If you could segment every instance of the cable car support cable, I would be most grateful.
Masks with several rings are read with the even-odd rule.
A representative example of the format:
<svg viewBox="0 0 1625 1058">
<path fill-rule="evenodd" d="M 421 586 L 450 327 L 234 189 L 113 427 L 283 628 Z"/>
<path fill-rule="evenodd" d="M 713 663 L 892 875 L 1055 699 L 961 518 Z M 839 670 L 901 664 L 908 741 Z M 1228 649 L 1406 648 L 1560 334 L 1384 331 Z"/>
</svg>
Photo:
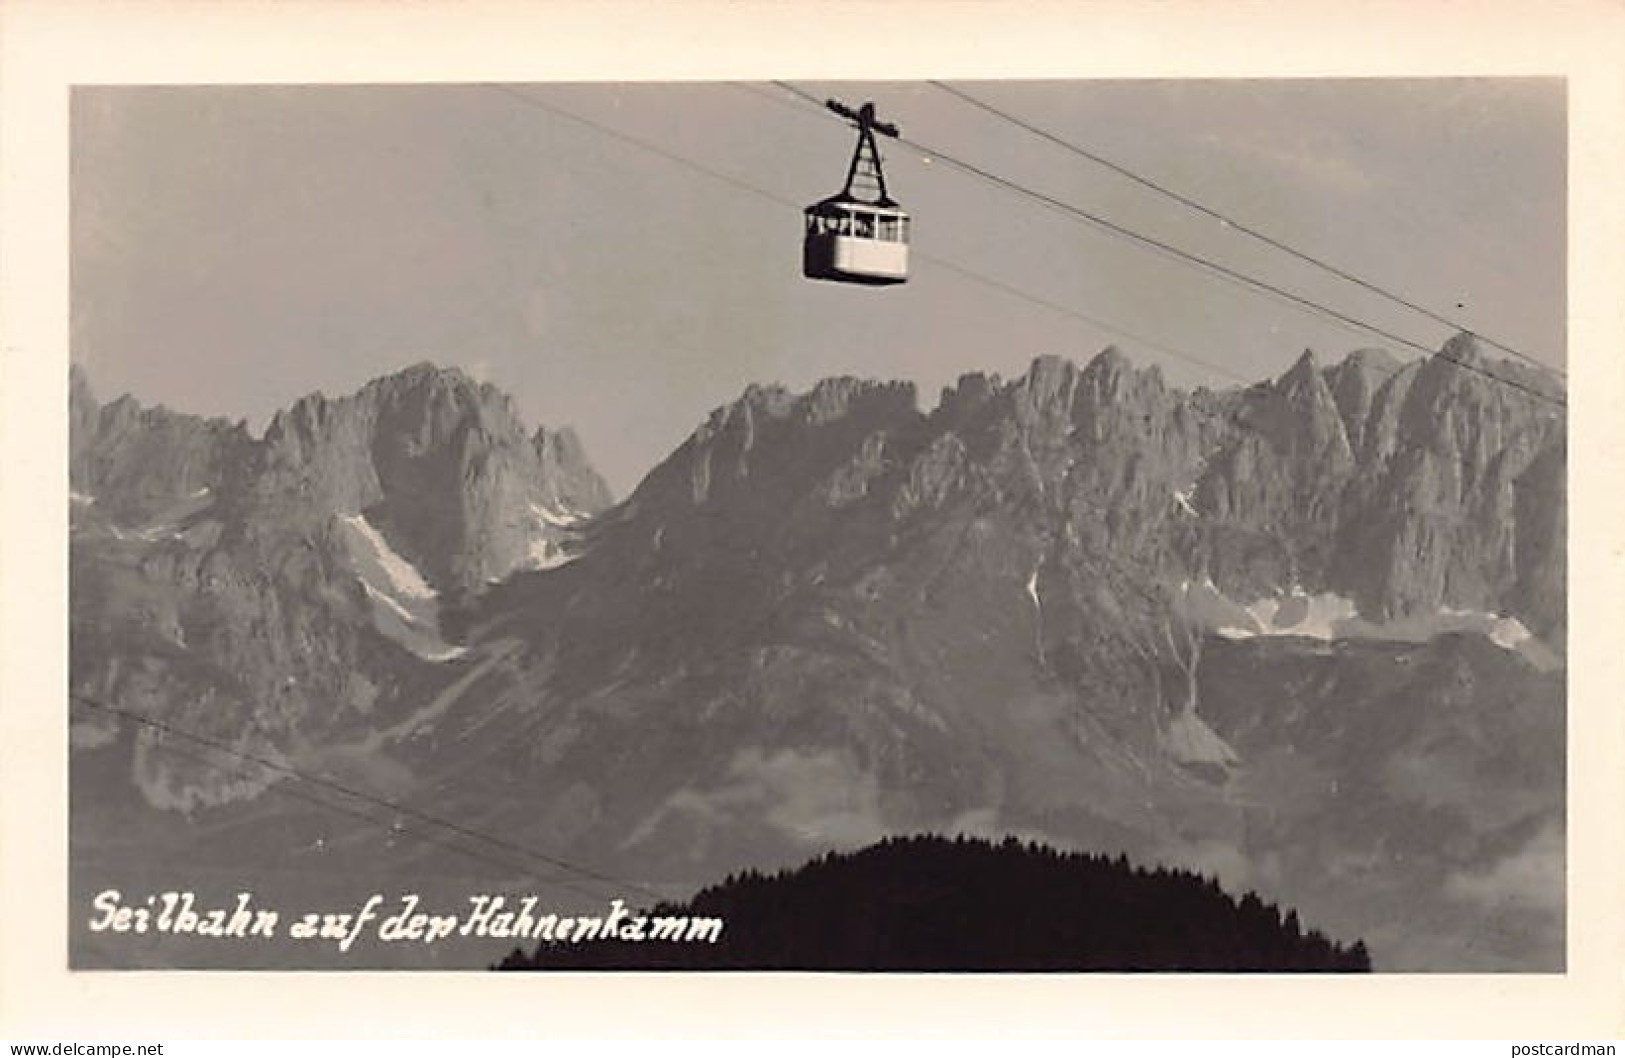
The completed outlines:
<svg viewBox="0 0 1625 1058">
<path fill-rule="evenodd" d="M 1430 356 L 1439 356 L 1459 367 L 1525 393 L 1547 403 L 1566 408 L 1566 401 L 1513 379 L 1507 378 L 1466 362 L 1316 301 L 1137 231 L 1042 192 L 997 175 L 982 167 L 955 157 L 909 137 L 899 135 L 898 140 L 931 157 L 940 159 L 968 174 L 1028 198 L 1081 222 L 1210 272 L 1227 281 L 1284 299 L 1312 313 L 1320 314 Z M 823 109 L 817 98 L 787 82 L 773 81 L 779 86 Z"/>
<path fill-rule="evenodd" d="M 1078 156 L 1084 158 L 1173 201 L 1217 221 L 1226 228 L 1242 233 L 1264 244 L 1455 330 L 1471 333 L 1487 344 L 1523 360 L 1541 369 L 1566 378 L 1566 371 L 1421 305 L 1319 257 L 1296 248 L 1231 216 L 1136 172 L 1121 164 L 1069 141 L 1049 131 L 1008 113 L 963 90 L 940 81 L 932 80 L 927 83 L 997 118 L 1001 119 Z"/>
<path fill-rule="evenodd" d="M 1118 325 L 1034 294 L 938 256 L 914 250 L 915 257 L 968 279 L 1061 315 L 1089 325 L 1173 358 L 1207 370 L 1230 381 L 1245 385 L 1254 381 L 1230 369 L 1124 328 Z M 709 167 L 703 164 L 545 101 L 507 85 L 491 84 L 486 86 L 510 96 L 520 102 L 660 157 L 672 163 L 790 209 L 801 211 L 800 203 Z M 761 91 L 751 84 L 733 83 L 737 86 L 778 104 L 783 97 Z"/>
<path fill-rule="evenodd" d="M 589 891 L 557 875 L 538 874 L 533 865 L 495 856 L 461 844 L 455 844 L 426 832 L 409 830 L 349 805 L 342 804 L 301 790 L 296 782 L 276 782 L 267 788 L 269 792 L 301 801 L 324 811 L 350 817 L 378 828 L 390 834 L 408 837 L 418 842 L 436 846 L 495 867 L 520 874 L 529 882 L 545 886 L 556 886 L 596 901 L 606 899 L 605 894 Z M 241 779 L 257 779 L 263 774 L 264 768 L 250 768 L 247 762 L 231 764 L 212 757 L 205 752 L 192 752 L 164 742 L 155 742 L 154 747 L 159 751 L 175 758 L 188 760 L 215 768 L 228 770 L 228 774 Z"/>
<path fill-rule="evenodd" d="M 517 843 L 476 830 L 334 780 L 316 776 L 287 764 L 239 749 L 223 741 L 193 732 L 140 712 L 119 707 L 79 692 L 69 692 L 71 700 L 106 713 L 203 747 L 224 753 L 313 786 L 341 794 L 346 797 L 397 813 L 405 817 L 533 859 L 591 881 L 625 888 L 657 900 L 665 900 L 666 896 L 647 887 L 565 861 Z"/>
</svg>

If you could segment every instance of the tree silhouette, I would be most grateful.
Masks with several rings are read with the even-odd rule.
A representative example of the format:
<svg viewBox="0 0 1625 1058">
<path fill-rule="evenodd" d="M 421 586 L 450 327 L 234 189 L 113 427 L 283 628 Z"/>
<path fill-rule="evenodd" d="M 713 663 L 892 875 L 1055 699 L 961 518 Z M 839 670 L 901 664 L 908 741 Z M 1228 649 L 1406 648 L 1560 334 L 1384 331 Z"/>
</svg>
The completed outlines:
<svg viewBox="0 0 1625 1058">
<path fill-rule="evenodd" d="M 1061 851 L 1031 842 L 916 836 L 890 838 L 852 854 L 830 854 L 770 877 L 748 870 L 680 905 L 658 905 L 649 914 L 720 917 L 726 924 L 718 943 L 613 940 L 576 943 L 544 942 L 528 956 L 515 950 L 499 969 L 612 969 L 992 971 L 1370 971 L 1370 957 L 1362 940 L 1347 948 L 1315 930 L 1303 935 L 1296 912 L 1285 913 L 1250 892 L 1236 900 L 1212 879 L 1182 870 L 1133 868 L 1125 858 Z"/>
</svg>

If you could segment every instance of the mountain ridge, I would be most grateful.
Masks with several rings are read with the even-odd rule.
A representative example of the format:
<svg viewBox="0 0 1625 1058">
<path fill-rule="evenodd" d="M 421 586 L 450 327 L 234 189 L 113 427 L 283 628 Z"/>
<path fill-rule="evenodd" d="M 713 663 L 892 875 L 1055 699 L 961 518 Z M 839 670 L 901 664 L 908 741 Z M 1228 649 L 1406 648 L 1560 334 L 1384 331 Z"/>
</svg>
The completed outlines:
<svg viewBox="0 0 1625 1058">
<path fill-rule="evenodd" d="M 1070 845 L 1240 872 L 1349 935 L 1368 936 L 1385 966 L 1544 965 L 1561 958 L 1561 917 L 1536 900 L 1529 939 L 1475 951 L 1454 933 L 1501 863 L 1545 856 L 1562 825 L 1563 417 L 1555 408 L 1450 362 L 1475 351 L 1462 343 L 1405 366 L 1367 350 L 1326 367 L 1308 352 L 1278 377 L 1240 389 L 1180 391 L 1110 348 L 1084 364 L 1043 356 L 1016 378 L 966 373 L 927 411 L 910 383 L 827 379 L 803 393 L 756 385 L 712 413 L 620 503 L 594 509 L 591 485 L 568 485 L 581 505 L 547 507 L 566 485 L 569 441 L 516 427 L 504 402 L 430 375 L 363 408 L 324 400 L 288 410 L 248 486 L 222 481 L 216 514 L 184 514 L 178 540 L 111 540 L 86 521 L 98 503 L 76 503 L 74 687 L 248 739 L 321 774 L 360 775 L 481 827 L 654 882 L 701 878 L 911 831 L 1032 834 Z M 245 812 L 259 793 L 218 787 L 205 767 L 158 767 L 138 753 L 137 786 L 200 812 Z M 558 523 L 539 560 L 513 563 L 507 519 L 533 501 Z M 121 771 L 130 735 L 84 726 L 76 767 Z M 1391 877 L 1338 878 L 1336 857 L 1373 857 Z M 196 584 L 231 574 L 226 611 Z M 1467 680 L 1484 713 L 1458 710 L 1450 688 Z M 1240 707 L 1252 694 L 1291 703 L 1277 712 Z M 1413 717 L 1448 707 L 1454 734 Z M 426 501 L 473 480 L 466 502 Z M 1454 842 L 1410 833 L 1425 816 Z M 112 604 L 136 584 L 148 602 Z M 545 469 L 548 436 L 562 469 Z"/>
</svg>

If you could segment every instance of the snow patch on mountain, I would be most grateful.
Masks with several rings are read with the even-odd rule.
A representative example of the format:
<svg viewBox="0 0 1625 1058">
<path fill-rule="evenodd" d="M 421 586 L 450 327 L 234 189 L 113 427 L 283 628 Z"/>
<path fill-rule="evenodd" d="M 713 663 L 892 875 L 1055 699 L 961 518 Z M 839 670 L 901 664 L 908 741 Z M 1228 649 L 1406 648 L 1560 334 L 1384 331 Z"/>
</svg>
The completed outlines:
<svg viewBox="0 0 1625 1058">
<path fill-rule="evenodd" d="M 1308 594 L 1295 587 L 1284 597 L 1260 599 L 1247 606 L 1247 610 L 1255 618 L 1258 635 L 1294 635 L 1328 641 L 1344 636 L 1341 626 L 1359 613 L 1352 600 L 1332 593 Z"/>
<path fill-rule="evenodd" d="M 362 546 L 352 550 L 352 555 L 362 567 L 361 572 L 363 579 L 375 587 L 387 583 L 390 594 L 414 600 L 434 600 L 437 594 L 412 564 L 396 552 L 388 542 L 363 515 L 339 515 L 339 523 L 353 533 L 353 538 Z"/>
<path fill-rule="evenodd" d="M 465 653 L 464 648 L 446 643 L 440 635 L 438 624 L 438 593 L 429 585 L 415 566 L 396 551 L 364 515 L 339 515 L 336 520 L 353 568 L 372 606 L 374 625 L 379 632 L 425 660 L 438 662 L 451 660 Z"/>
<path fill-rule="evenodd" d="M 546 537 L 536 537 L 530 541 L 527 553 L 528 563 L 526 568 L 537 571 L 542 571 L 557 568 L 571 562 L 576 556 L 570 554 L 557 542 Z"/>
<path fill-rule="evenodd" d="M 1176 597 L 1176 609 L 1184 618 L 1201 627 L 1213 630 L 1227 638 L 1249 638 L 1261 632 L 1257 617 L 1246 608 L 1235 602 L 1218 589 L 1210 577 L 1204 577 L 1200 584 L 1188 580 L 1181 583 L 1179 593 Z"/>
<path fill-rule="evenodd" d="M 573 528 L 586 519 L 586 515 L 567 506 L 552 508 L 532 502 L 529 506 L 533 515 L 543 524 L 559 528 Z"/>
<path fill-rule="evenodd" d="M 1234 640 L 1276 636 L 1296 636 L 1327 642 L 1350 639 L 1375 639 L 1422 643 L 1444 634 L 1479 633 L 1501 648 L 1518 653 L 1543 671 L 1561 666 L 1561 659 L 1516 618 L 1483 611 L 1441 607 L 1437 612 L 1376 621 L 1361 617 L 1352 599 L 1330 592 L 1309 594 L 1296 586 L 1281 595 L 1261 598 L 1244 605 L 1229 598 L 1208 579 L 1197 585 L 1187 581 L 1180 586 L 1180 609 L 1188 618 L 1223 638 Z"/>
<path fill-rule="evenodd" d="M 534 570 L 547 570 L 560 567 L 578 558 L 582 552 L 575 546 L 579 541 L 578 528 L 589 516 L 567 506 L 555 508 L 532 502 L 529 509 L 534 525 L 527 549 L 527 568 Z"/>
<path fill-rule="evenodd" d="M 1441 616 L 1447 619 L 1464 619 L 1470 623 L 1483 625 L 1485 633 L 1492 641 L 1506 649 L 1513 650 L 1532 638 L 1532 634 L 1519 619 L 1476 611 L 1460 610 L 1446 607 L 1441 609 Z"/>
</svg>

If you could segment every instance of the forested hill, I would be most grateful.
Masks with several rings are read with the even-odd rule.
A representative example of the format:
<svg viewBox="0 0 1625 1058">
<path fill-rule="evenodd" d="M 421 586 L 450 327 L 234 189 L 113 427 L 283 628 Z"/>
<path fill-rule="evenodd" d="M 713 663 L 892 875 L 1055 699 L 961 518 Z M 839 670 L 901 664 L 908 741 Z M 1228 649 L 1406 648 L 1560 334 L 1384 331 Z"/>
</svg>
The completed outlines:
<svg viewBox="0 0 1625 1058">
<path fill-rule="evenodd" d="M 895 837 L 851 854 L 828 854 L 798 868 L 769 876 L 750 871 L 702 891 L 685 905 L 656 908 L 654 914 L 719 917 L 726 924 L 717 943 L 615 940 L 570 944 L 545 942 L 529 956 L 515 949 L 500 969 L 681 969 L 965 971 L 1370 971 L 1370 960 L 1363 941 L 1346 948 L 1313 930 L 1305 934 L 1294 911 L 1284 913 L 1250 893 L 1236 900 L 1210 879 L 1184 871 L 1132 867 L 1125 858 L 1061 852 L 1040 844 L 960 838 Z"/>
</svg>

